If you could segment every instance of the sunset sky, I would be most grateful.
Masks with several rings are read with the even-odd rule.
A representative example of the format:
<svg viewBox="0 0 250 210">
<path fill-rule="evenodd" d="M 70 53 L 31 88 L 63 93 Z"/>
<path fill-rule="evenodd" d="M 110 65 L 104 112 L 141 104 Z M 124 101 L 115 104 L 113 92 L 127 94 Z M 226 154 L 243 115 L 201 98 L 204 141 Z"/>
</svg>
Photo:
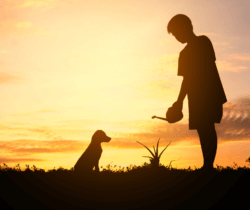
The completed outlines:
<svg viewBox="0 0 250 210">
<path fill-rule="evenodd" d="M 167 110 L 177 99 L 183 77 L 177 75 L 179 53 L 186 46 L 177 41 L 166 29 L 169 20 L 177 14 L 184 14 L 191 18 L 195 35 L 205 35 L 212 41 L 216 56 L 216 62 L 220 76 L 228 101 L 224 106 L 224 114 L 221 124 L 216 124 L 218 139 L 218 148 L 214 165 L 231 166 L 234 162 L 241 166 L 250 166 L 245 161 L 250 155 L 250 51 L 250 26 L 249 0 L 209 0 L 83 0 L 0 0 L 0 144 L 0 162 L 12 167 L 19 163 L 23 167 L 27 164 L 46 169 L 62 167 L 71 169 L 87 147 L 95 131 L 100 129 L 112 138 L 110 142 L 102 144 L 103 150 L 99 165 L 105 167 L 109 164 L 118 166 L 139 165 L 150 160 L 141 156 L 151 155 L 137 140 L 152 149 L 160 138 L 160 151 L 172 141 L 161 157 L 160 163 L 168 165 L 173 159 L 172 166 L 177 168 L 200 167 L 204 164 L 197 131 L 188 129 L 188 110 L 187 97 L 184 101 L 183 120 L 175 124 L 150 118 L 155 115 L 164 117 Z"/>
</svg>

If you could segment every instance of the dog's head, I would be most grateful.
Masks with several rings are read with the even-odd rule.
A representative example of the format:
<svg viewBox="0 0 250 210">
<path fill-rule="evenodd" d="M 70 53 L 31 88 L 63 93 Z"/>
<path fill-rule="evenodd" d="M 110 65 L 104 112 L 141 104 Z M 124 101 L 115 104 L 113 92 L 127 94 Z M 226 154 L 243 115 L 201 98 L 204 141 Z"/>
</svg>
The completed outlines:
<svg viewBox="0 0 250 210">
<path fill-rule="evenodd" d="M 101 142 L 108 142 L 112 139 L 106 135 L 104 131 L 100 130 L 98 130 L 93 134 L 92 138 L 92 142 L 96 143 Z"/>
</svg>

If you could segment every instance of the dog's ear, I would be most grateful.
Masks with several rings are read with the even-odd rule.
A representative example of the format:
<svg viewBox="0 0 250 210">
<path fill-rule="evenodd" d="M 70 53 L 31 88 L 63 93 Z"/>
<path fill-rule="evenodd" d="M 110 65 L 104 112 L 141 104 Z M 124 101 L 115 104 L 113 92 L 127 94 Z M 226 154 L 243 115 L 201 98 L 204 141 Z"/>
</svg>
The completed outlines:
<svg viewBox="0 0 250 210">
<path fill-rule="evenodd" d="M 98 130 L 93 134 L 92 139 L 98 138 L 98 136 L 101 136 L 103 131 L 102 130 Z"/>
</svg>

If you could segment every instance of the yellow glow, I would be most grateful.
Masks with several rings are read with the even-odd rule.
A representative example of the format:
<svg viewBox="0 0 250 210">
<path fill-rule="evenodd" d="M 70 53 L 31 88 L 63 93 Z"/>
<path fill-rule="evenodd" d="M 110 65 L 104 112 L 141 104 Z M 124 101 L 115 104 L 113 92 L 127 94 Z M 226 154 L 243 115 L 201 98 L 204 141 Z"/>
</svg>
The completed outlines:
<svg viewBox="0 0 250 210">
<path fill-rule="evenodd" d="M 33 25 L 29 22 L 18 22 L 16 25 L 16 27 L 21 28 L 29 28 Z"/>
<path fill-rule="evenodd" d="M 24 1 L 24 3 L 19 6 L 21 7 L 25 7 L 23 8 L 28 7 L 38 7 L 46 5 L 48 5 L 55 0 L 27 0 L 29 1 Z"/>
</svg>

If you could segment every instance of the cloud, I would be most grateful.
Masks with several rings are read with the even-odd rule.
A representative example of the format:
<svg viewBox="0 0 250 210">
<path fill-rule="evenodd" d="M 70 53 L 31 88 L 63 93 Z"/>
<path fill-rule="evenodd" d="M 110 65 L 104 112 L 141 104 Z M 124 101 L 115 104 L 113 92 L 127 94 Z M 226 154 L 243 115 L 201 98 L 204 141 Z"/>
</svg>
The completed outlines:
<svg viewBox="0 0 250 210">
<path fill-rule="evenodd" d="M 56 125 L 38 125 L 31 119 L 35 119 L 36 123 L 38 117 L 40 123 L 40 118 L 47 118 L 47 116 L 39 115 L 31 115 L 33 114 L 37 114 L 40 112 L 31 112 L 30 115 L 23 115 L 27 118 L 23 120 L 22 118 L 23 122 L 1 122 L 0 126 L 1 132 L 1 139 L 10 140 L 24 139 L 31 140 L 63 140 L 67 139 L 80 140 L 84 139 L 85 140 L 89 140 L 89 137 L 93 135 L 94 130 L 92 130 L 93 126 L 98 128 L 98 122 L 95 123 L 87 120 L 83 120 L 82 124 L 78 124 L 73 122 L 64 123 L 60 123 Z M 30 123 L 25 122 L 26 119 L 30 119 Z M 49 115 L 51 110 L 47 110 Z M 108 123 L 100 123 L 103 125 Z"/>
<path fill-rule="evenodd" d="M 142 146 L 135 141 L 138 141 L 152 148 L 153 144 L 155 146 L 157 141 L 160 137 L 160 146 L 167 146 L 171 141 L 171 145 L 180 144 L 178 143 L 187 142 L 191 145 L 195 145 L 199 144 L 199 138 L 196 130 L 189 130 L 188 124 L 183 121 L 175 124 L 170 124 L 160 120 L 156 120 L 152 123 L 145 120 L 139 121 L 129 121 L 110 123 L 107 127 L 111 130 L 106 133 L 113 139 L 107 144 L 105 143 L 101 144 L 105 147 L 126 149 L 124 148 L 142 148 Z M 51 136 L 52 139 L 58 137 L 59 140 L 44 141 L 34 140 L 24 140 L 4 141 L 0 141 L 0 150 L 3 152 L 30 155 L 28 154 L 51 153 L 68 153 L 80 151 L 84 151 L 89 144 L 90 140 L 86 141 L 84 140 L 80 141 L 74 140 L 63 140 L 59 138 L 66 137 L 61 133 L 62 137 L 55 134 L 47 128 L 29 128 L 30 131 L 34 133 L 40 133 L 45 136 Z M 224 112 L 222 120 L 220 124 L 215 124 L 219 143 L 225 143 L 231 141 L 235 141 L 250 140 L 250 96 L 245 96 L 224 104 L 223 106 Z M 81 120 L 74 123 L 73 130 L 69 129 L 69 132 L 75 133 L 79 130 L 74 127 L 85 122 Z M 85 130 L 83 133 L 87 139 L 93 134 L 93 130 Z M 90 127 L 98 125 L 94 121 Z M 65 126 L 72 123 L 67 121 Z M 108 127 L 112 127 L 114 131 Z M 79 131 L 82 132 L 81 128 Z M 2 129 L 7 129 L 3 127 Z"/>
<path fill-rule="evenodd" d="M 224 107 L 224 113 L 223 118 L 221 123 L 217 128 L 218 134 L 223 141 L 240 140 L 249 140 L 250 138 L 250 129 L 249 131 L 250 123 L 250 97 L 245 97 L 234 100 L 237 102 L 233 103 L 226 103 Z"/>
<path fill-rule="evenodd" d="M 81 151 L 85 149 L 86 145 L 85 143 L 81 141 L 67 140 L 59 140 L 47 141 L 27 140 L 15 140 L 13 141 L 0 141 L 0 149 L 3 153 L 3 151 L 10 153 L 26 154 L 27 155 L 31 154 L 44 153 L 63 153 L 68 152 L 66 153 L 72 152 Z"/>
<path fill-rule="evenodd" d="M 4 73 L 0 73 L 0 84 L 12 82 L 19 80 L 20 78 L 17 77 L 9 74 Z"/>
<path fill-rule="evenodd" d="M 25 9 L 30 8 L 35 9 L 33 8 L 50 7 L 54 2 L 55 4 L 56 0 L 8 0 L 7 3 L 3 4 L 4 8 L 15 10 L 18 9 Z"/>
<path fill-rule="evenodd" d="M 20 6 L 21 8 L 25 8 L 30 7 L 35 8 L 44 6 L 48 6 L 52 3 L 56 1 L 52 0 L 25 0 L 27 1 L 23 1 L 23 2 Z"/>
<path fill-rule="evenodd" d="M 226 60 L 218 61 L 217 62 L 218 69 L 221 71 L 225 71 L 240 72 L 245 71 L 249 69 L 250 61 L 250 55 L 248 54 L 229 54 L 227 59 Z"/>
<path fill-rule="evenodd" d="M 249 107 L 250 109 L 250 96 L 246 95 L 248 96 L 242 96 L 244 97 L 237 98 L 234 100 L 233 100 L 235 104 L 241 105 L 241 106 L 245 107 Z"/>
<path fill-rule="evenodd" d="M 199 33 L 196 35 L 202 36 L 200 35 L 211 36 L 221 36 L 219 34 L 215 33 Z"/>
<path fill-rule="evenodd" d="M 171 142 L 171 146 L 183 142 L 188 141 L 191 143 L 198 137 L 197 132 L 193 130 L 189 130 L 188 123 L 182 123 L 170 124 L 166 122 L 159 120 L 154 120 L 154 126 L 150 126 L 144 129 L 140 129 L 142 132 L 128 133 L 126 132 L 114 134 L 114 136 L 119 136 L 112 139 L 109 144 L 105 144 L 106 147 L 123 148 L 129 148 L 133 149 L 136 148 L 140 149 L 143 147 L 135 141 L 137 141 L 151 147 L 154 146 L 160 137 L 160 146 L 165 146 Z M 113 134 L 109 136 L 112 137 Z"/>
<path fill-rule="evenodd" d="M 217 63 L 218 70 L 220 71 L 224 71 L 239 72 L 245 71 L 249 69 L 249 67 L 247 66 L 238 64 L 234 62 L 231 62 L 230 60 L 228 61 L 219 61 L 215 62 Z"/>
<path fill-rule="evenodd" d="M 181 142 L 187 141 L 191 144 L 199 144 L 199 137 L 196 130 L 189 130 L 188 124 L 182 123 L 170 124 L 162 122 L 158 122 L 154 127 L 148 128 L 146 132 L 143 132 L 131 134 L 124 134 L 125 138 L 118 138 L 109 143 L 112 147 L 125 148 L 141 148 L 141 145 L 135 142 L 138 141 L 146 145 L 151 147 L 156 144 L 157 139 L 161 137 L 161 145 L 167 145 L 171 141 L 172 141 L 171 145 L 177 144 Z M 249 131 L 250 123 L 250 96 L 247 96 L 236 99 L 234 102 L 228 103 L 223 104 L 223 117 L 220 124 L 215 124 L 219 143 L 225 143 L 231 141 L 250 140 L 250 129 Z"/>
<path fill-rule="evenodd" d="M 17 117 L 22 116 L 29 116 L 39 114 L 48 113 L 55 112 L 55 110 L 38 110 L 40 111 L 36 111 L 20 114 L 15 114 L 10 116 L 14 116 Z"/>
<path fill-rule="evenodd" d="M 61 140 L 63 140 L 64 139 L 62 135 L 58 134 L 57 134 L 53 131 L 51 129 L 45 128 L 27 128 L 26 130 L 32 133 L 33 133 L 34 136 L 36 132 L 37 133 L 41 135 L 46 139 Z"/>
<path fill-rule="evenodd" d="M 196 139 L 198 136 L 196 132 L 188 130 L 188 124 L 183 124 L 167 125 L 167 121 L 165 125 L 165 123 L 158 124 L 158 126 L 156 126 L 150 129 L 146 132 L 135 133 L 127 134 L 129 135 L 124 134 L 125 137 L 121 138 L 115 138 L 106 146 L 108 147 L 125 148 L 136 148 L 140 149 L 143 147 L 135 141 L 138 141 L 142 143 L 151 148 L 154 144 L 154 147 L 159 138 L 160 138 L 160 145 L 158 146 L 167 146 L 171 141 L 171 145 L 173 145 L 177 144 L 181 142 L 190 141 L 190 142 Z"/>
<path fill-rule="evenodd" d="M 222 51 L 226 52 L 231 49 L 233 49 L 236 47 L 231 46 L 231 44 L 227 42 L 213 42 L 213 46 L 216 48 L 216 52 L 222 52 Z"/>
<path fill-rule="evenodd" d="M 11 18 L 3 20 L 0 21 L 1 27 L 0 35 L 3 36 L 18 36 L 16 37 L 28 36 L 36 34 L 40 34 L 44 31 L 42 28 L 35 25 L 30 22 L 26 21 L 19 21 L 18 18 Z"/>
<path fill-rule="evenodd" d="M 233 60 L 248 61 L 250 61 L 250 55 L 248 54 L 230 54 L 230 59 Z"/>
<path fill-rule="evenodd" d="M 18 13 L 19 15 L 17 16 L 13 15 L 13 17 L 9 18 L 1 18 L 1 15 L 0 18 L 0 23 L 1 27 L 0 36 L 5 36 L 10 37 L 8 36 L 21 37 L 33 36 L 42 35 L 51 35 L 52 32 L 47 30 L 41 26 L 38 25 L 34 23 L 33 22 L 20 20 L 20 19 L 18 16 L 23 16 L 23 14 L 22 13 L 18 11 Z"/>
<path fill-rule="evenodd" d="M 60 131 L 63 131 L 63 129 L 60 130 L 54 129 L 48 126 L 31 127 L 33 126 L 31 125 L 26 124 L 22 125 L 16 125 L 12 123 L 8 123 L 4 125 L 1 125 L 0 127 L 2 130 L 1 136 L 5 136 L 3 135 L 7 136 L 8 139 L 18 139 L 21 137 L 23 137 L 31 139 L 38 139 L 45 140 L 43 139 L 50 140 L 64 140 L 63 136 L 61 135 Z"/>
<path fill-rule="evenodd" d="M 52 31 L 49 31 L 39 25 L 35 24 L 34 19 L 32 19 L 32 16 L 44 11 L 50 9 L 54 7 L 57 0 L 9 0 L 1 3 L 0 23 L 1 27 L 0 36 L 24 37 L 28 36 L 47 35 L 51 35 Z"/>
<path fill-rule="evenodd" d="M 42 161 L 46 161 L 42 159 L 30 158 L 14 158 L 0 157 L 0 163 L 13 163 L 28 162 L 33 162 Z"/>
<path fill-rule="evenodd" d="M 230 44 L 226 42 L 215 42 L 212 44 L 216 45 L 221 46 L 230 46 Z"/>
</svg>

